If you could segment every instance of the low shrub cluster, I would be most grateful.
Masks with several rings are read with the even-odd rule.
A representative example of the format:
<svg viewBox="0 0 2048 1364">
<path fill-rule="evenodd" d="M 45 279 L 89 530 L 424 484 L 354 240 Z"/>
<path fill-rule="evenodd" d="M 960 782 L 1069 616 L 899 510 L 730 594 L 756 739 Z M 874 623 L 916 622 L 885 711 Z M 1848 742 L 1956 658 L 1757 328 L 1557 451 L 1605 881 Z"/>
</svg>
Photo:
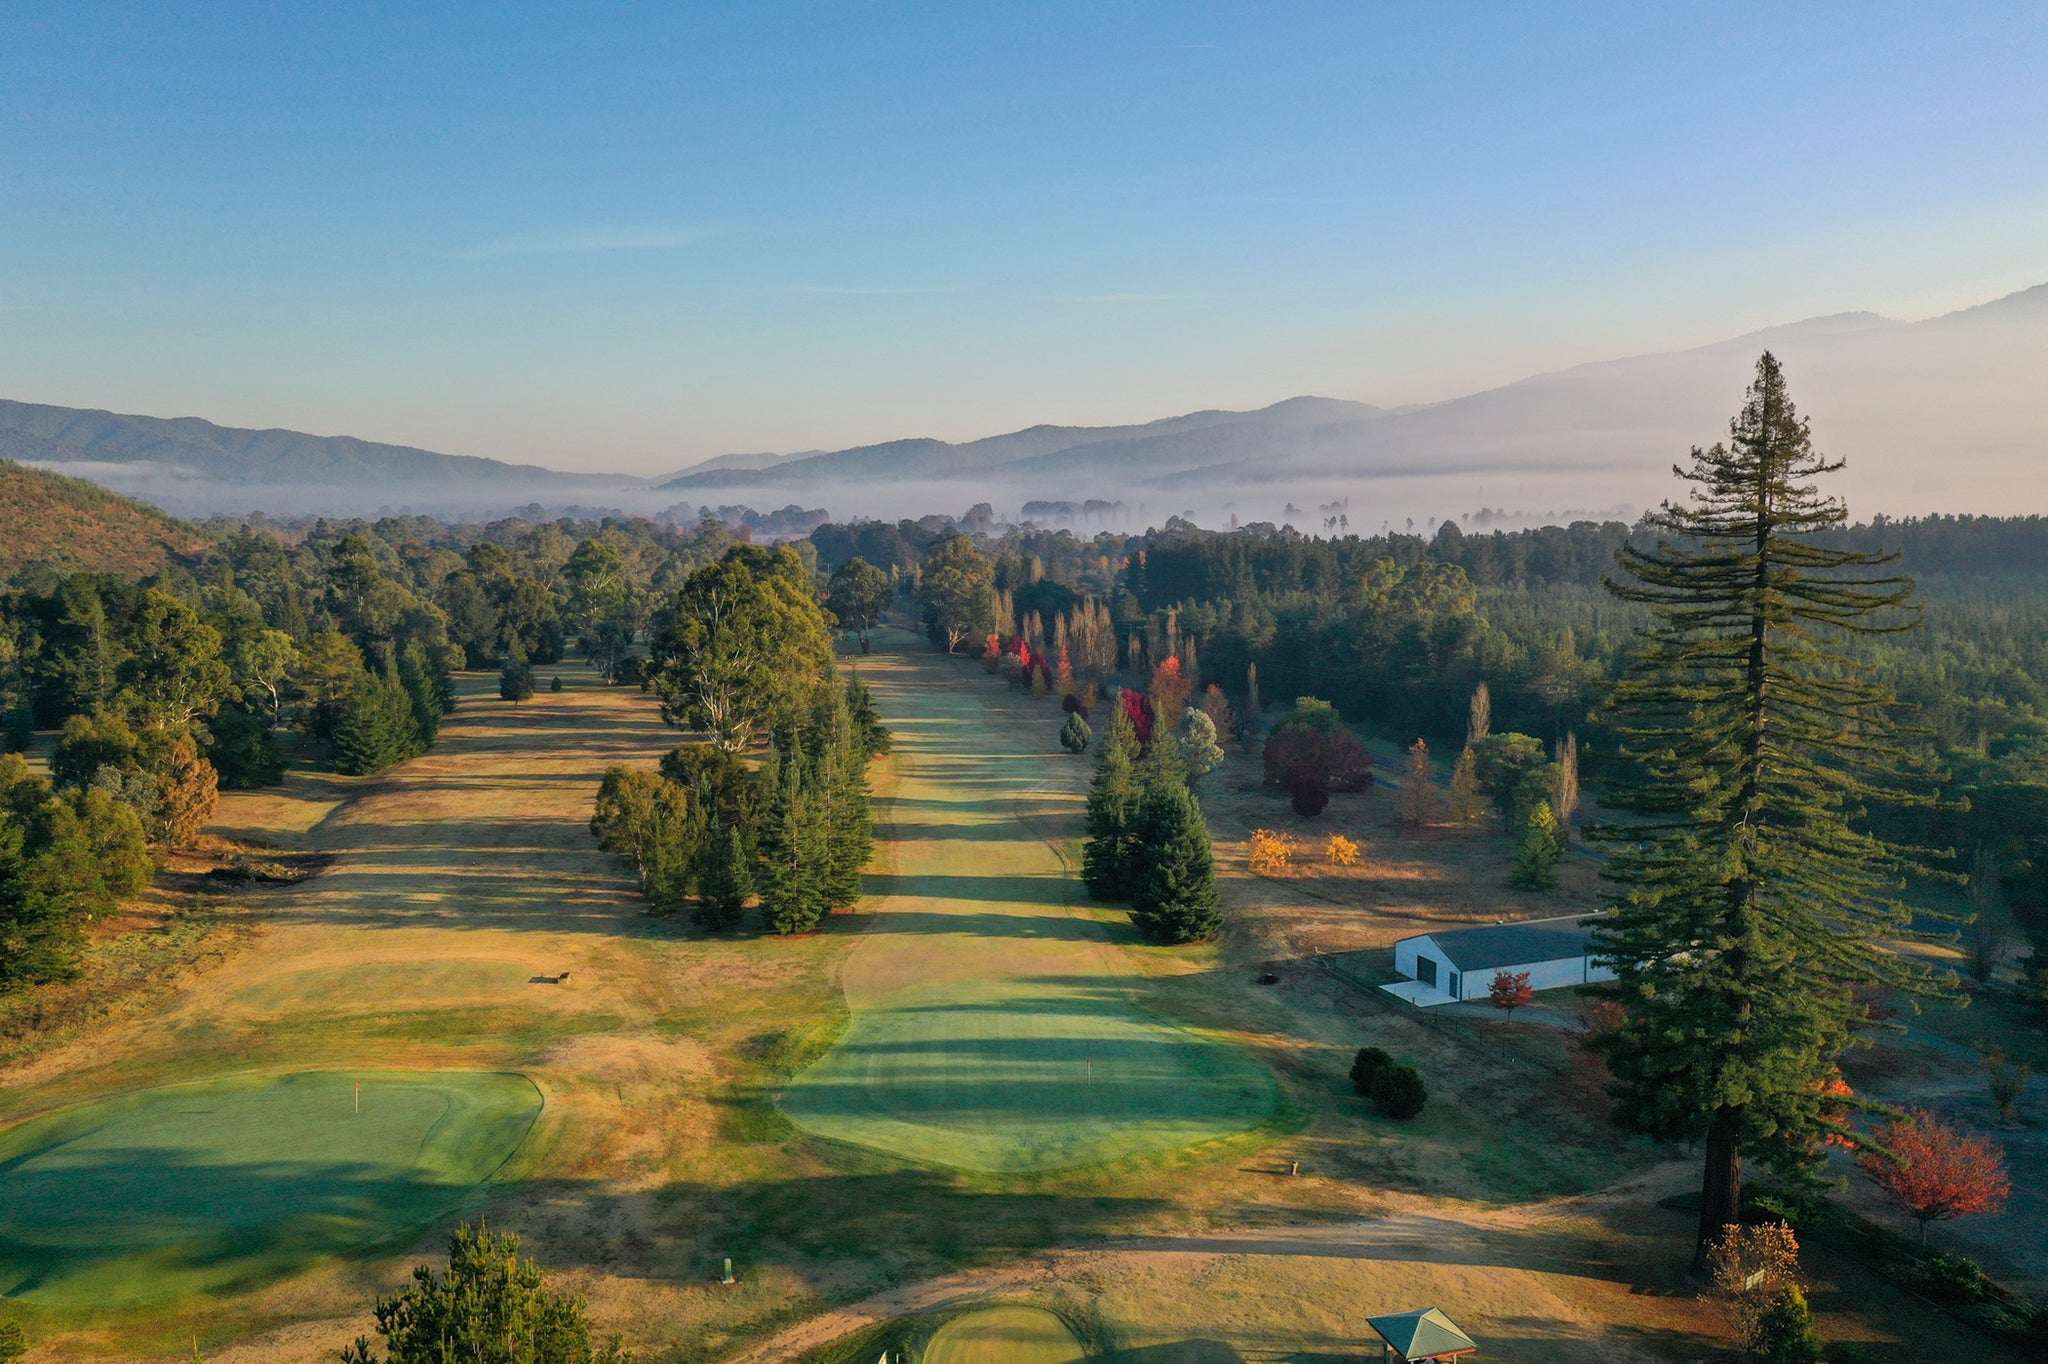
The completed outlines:
<svg viewBox="0 0 2048 1364">
<path fill-rule="evenodd" d="M 1406 1122 L 1420 1115 L 1426 1105 L 1427 1089 L 1418 1072 L 1412 1067 L 1398 1062 L 1384 1049 L 1369 1046 L 1358 1049 L 1349 1073 L 1356 1092 L 1370 1099 L 1383 1116 Z"/>
</svg>

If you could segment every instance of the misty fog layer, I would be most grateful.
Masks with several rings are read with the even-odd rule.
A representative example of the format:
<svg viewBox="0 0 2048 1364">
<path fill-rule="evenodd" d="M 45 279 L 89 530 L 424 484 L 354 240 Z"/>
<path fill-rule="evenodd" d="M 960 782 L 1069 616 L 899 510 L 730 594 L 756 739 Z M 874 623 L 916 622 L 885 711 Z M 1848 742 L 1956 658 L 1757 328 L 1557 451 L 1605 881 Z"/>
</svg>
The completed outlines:
<svg viewBox="0 0 2048 1364">
<path fill-rule="evenodd" d="M 702 506 L 824 507 L 836 518 L 912 516 L 990 502 L 1000 517 L 1144 526 L 1178 515 L 1205 525 L 1269 520 L 1307 530 L 1425 527 L 1460 515 L 1485 524 L 1628 516 L 1672 494 L 1671 463 L 1724 435 L 1760 351 L 1776 352 L 1822 452 L 1849 462 L 1841 483 L 1855 513 L 2048 512 L 2048 284 L 1980 307 L 1912 324 L 1861 313 L 1809 320 L 1693 350 L 1586 365 L 1442 403 L 1390 410 L 1335 399 L 1297 398 L 1254 412 L 1203 412 L 1120 428 L 1039 427 L 962 444 L 911 438 L 856 449 L 791 456 L 722 456 L 663 480 L 542 469 L 336 437 L 230 430 L 192 419 L 140 418 L 0 402 L 0 456 L 63 469 L 186 515 L 239 512 L 488 516 L 535 505 L 689 515 Z M 1080 513 L 1089 499 L 1115 506 L 1107 516 Z"/>
</svg>

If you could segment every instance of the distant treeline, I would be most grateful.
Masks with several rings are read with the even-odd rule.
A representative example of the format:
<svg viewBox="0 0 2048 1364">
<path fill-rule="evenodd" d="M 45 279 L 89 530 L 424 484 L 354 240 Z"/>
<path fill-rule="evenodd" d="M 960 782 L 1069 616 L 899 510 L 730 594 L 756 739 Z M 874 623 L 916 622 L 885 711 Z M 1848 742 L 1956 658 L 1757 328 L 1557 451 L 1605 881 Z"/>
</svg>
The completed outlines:
<svg viewBox="0 0 2048 1364">
<path fill-rule="evenodd" d="M 1474 686 L 1488 683 L 1496 729 L 1528 733 L 1551 745 L 1576 732 L 1595 778 L 1607 746 L 1598 709 L 1646 617 L 1601 589 L 1620 547 L 1646 532 L 1615 521 L 1472 534 L 1449 522 L 1432 534 L 1317 538 L 1263 524 L 1220 533 L 1177 524 L 1140 535 L 1027 530 L 969 538 L 947 522 L 930 520 L 822 526 L 810 537 L 823 570 L 859 557 L 894 570 L 907 606 L 922 612 L 936 644 L 981 652 L 983 634 L 995 633 L 1006 657 L 1023 641 L 1048 670 L 1081 622 L 1094 640 L 1107 620 L 1114 656 L 1093 670 L 1140 688 L 1167 652 L 1191 666 L 1191 685 L 1219 684 L 1250 726 L 1248 708 L 1312 695 L 1333 702 L 1348 722 L 1404 744 L 1420 736 L 1439 751 L 1458 752 Z M 1982 857 L 2010 902 L 2048 939 L 2048 517 L 1933 516 L 1856 524 L 1827 537 L 1842 548 L 1897 551 L 1897 570 L 1919 580 L 1920 628 L 1844 641 L 1841 647 L 1897 690 L 1945 796 L 1938 806 L 1881 816 L 1894 836 L 1957 849 L 1966 862 Z M 1070 647 L 1077 674 L 1103 661 Z"/>
</svg>

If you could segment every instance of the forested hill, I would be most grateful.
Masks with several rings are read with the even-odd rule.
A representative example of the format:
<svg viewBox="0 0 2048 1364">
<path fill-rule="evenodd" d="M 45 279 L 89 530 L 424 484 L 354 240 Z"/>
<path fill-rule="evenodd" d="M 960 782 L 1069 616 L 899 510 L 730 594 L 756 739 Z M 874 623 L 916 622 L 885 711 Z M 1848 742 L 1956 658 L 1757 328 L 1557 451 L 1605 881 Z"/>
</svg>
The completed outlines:
<svg viewBox="0 0 2048 1364">
<path fill-rule="evenodd" d="M 198 551 L 207 538 L 194 528 L 155 509 L 90 483 L 0 459 L 0 582 L 13 580 L 31 565 L 44 564 L 61 571 L 103 571 L 127 577 L 142 577 L 164 566 L 172 554 Z"/>
<path fill-rule="evenodd" d="M 74 466 L 94 480 L 186 515 L 260 508 L 272 512 L 352 515 L 398 506 L 450 514 L 509 507 L 537 499 L 553 503 L 611 499 L 644 481 L 618 476 L 572 474 L 474 456 L 460 456 L 343 436 L 324 436 L 289 430 L 231 428 L 197 418 L 163 418 L 0 400 L 0 457 Z"/>
</svg>

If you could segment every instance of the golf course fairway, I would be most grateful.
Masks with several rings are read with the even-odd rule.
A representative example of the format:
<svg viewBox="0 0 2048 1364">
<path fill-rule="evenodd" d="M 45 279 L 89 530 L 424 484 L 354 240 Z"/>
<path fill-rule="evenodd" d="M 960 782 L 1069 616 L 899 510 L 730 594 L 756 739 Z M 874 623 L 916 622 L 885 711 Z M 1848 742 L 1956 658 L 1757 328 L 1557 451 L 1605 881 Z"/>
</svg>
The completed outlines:
<svg viewBox="0 0 2048 1364">
<path fill-rule="evenodd" d="M 116 1307 L 240 1286 L 412 1232 L 447 1215 L 517 1150 L 541 1110 L 541 1095 L 524 1076 L 485 1072 L 371 1072 L 246 1076 L 150 1089 L 107 1098 L 42 1116 L 0 1134 L 0 1293 L 51 1310 Z"/>
<path fill-rule="evenodd" d="M 1077 1339 L 1057 1316 L 1043 1309 L 1021 1306 L 998 1306 L 975 1311 L 948 1321 L 936 1332 L 922 1354 L 923 1364 L 1079 1364 L 1086 1356 Z"/>
<path fill-rule="evenodd" d="M 781 1105 L 792 1121 L 817 1135 L 880 1149 L 920 1163 L 991 1173 L 1029 1173 L 1084 1165 L 1207 1141 L 1255 1127 L 1272 1113 L 1278 1093 L 1269 1074 L 1239 1051 L 1151 1017 L 1132 1004 L 1118 949 L 1102 925 L 1070 911 L 1078 885 L 1045 837 L 1066 832 L 1088 767 L 1051 746 L 1061 714 L 1053 703 L 1009 702 L 995 684 L 949 660 L 921 653 L 922 642 L 893 633 L 885 652 L 859 662 L 895 735 L 899 785 L 879 814 L 878 839 L 888 844 L 893 873 L 869 878 L 878 918 L 843 966 L 842 983 L 853 1019 L 837 1045 L 785 1089 Z"/>
</svg>

